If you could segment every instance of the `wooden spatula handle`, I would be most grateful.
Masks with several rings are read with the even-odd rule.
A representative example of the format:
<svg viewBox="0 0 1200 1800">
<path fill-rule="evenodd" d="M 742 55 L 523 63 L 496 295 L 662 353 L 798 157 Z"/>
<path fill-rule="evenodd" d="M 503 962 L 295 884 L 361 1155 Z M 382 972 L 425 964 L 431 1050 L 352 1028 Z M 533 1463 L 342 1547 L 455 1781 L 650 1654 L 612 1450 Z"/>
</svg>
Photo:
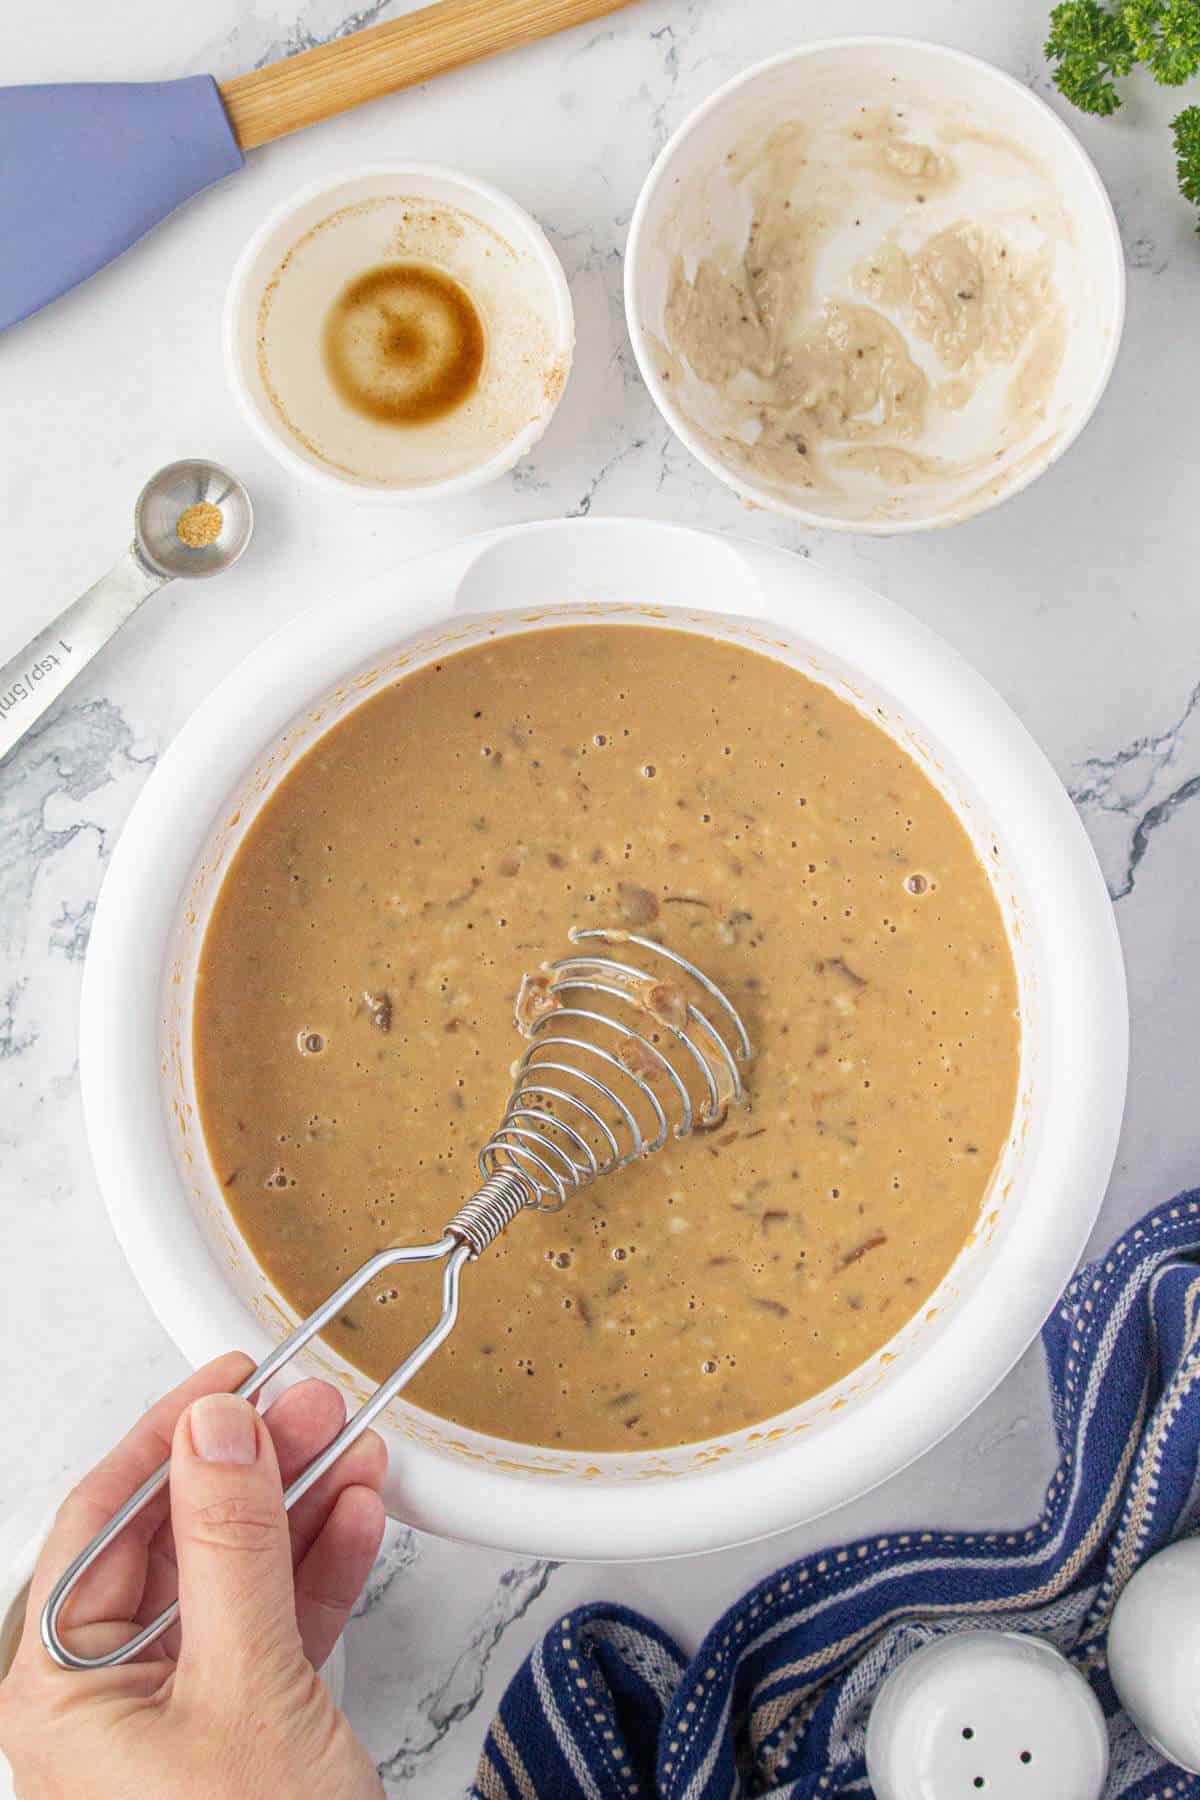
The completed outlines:
<svg viewBox="0 0 1200 1800">
<path fill-rule="evenodd" d="M 412 14 L 349 35 L 220 84 L 221 95 L 240 146 L 248 150 L 392 92 L 426 81 L 444 72 L 614 12 L 631 0 L 441 0 Z"/>
</svg>

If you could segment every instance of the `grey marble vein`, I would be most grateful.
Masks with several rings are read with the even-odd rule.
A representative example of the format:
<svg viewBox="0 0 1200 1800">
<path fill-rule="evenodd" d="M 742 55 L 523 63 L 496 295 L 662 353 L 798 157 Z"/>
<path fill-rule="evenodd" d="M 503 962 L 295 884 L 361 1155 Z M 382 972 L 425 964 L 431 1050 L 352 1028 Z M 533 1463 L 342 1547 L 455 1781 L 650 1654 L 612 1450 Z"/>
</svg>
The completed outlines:
<svg viewBox="0 0 1200 1800">
<path fill-rule="evenodd" d="M 566 58 L 567 66 L 603 44 L 615 42 L 621 35 L 620 27 L 616 24 L 601 26 L 582 41 L 570 46 Z"/>
<path fill-rule="evenodd" d="M 492 1656 L 505 1633 L 521 1620 L 544 1592 L 558 1564 L 540 1560 L 511 1567 L 502 1573 L 490 1600 L 477 1616 L 461 1650 L 416 1687 L 401 1712 L 402 1728 L 397 1748 L 378 1763 L 379 1776 L 386 1782 L 408 1782 L 422 1772 L 430 1757 L 452 1729 L 473 1712 L 482 1697 Z"/>
<path fill-rule="evenodd" d="M 60 953 L 70 961 L 81 962 L 85 956 L 95 910 L 95 900 L 90 898 L 74 910 L 67 901 L 62 902 L 59 912 L 51 922 L 48 943 L 50 951 Z"/>
<path fill-rule="evenodd" d="M 1144 229 L 1131 237 L 1127 234 L 1122 223 L 1122 233 L 1125 247 L 1127 263 L 1130 269 L 1147 270 L 1153 275 L 1159 275 L 1169 266 L 1167 257 L 1159 252 L 1155 238 Z"/>
<path fill-rule="evenodd" d="M 297 53 L 315 48 L 349 35 L 379 21 L 393 0 L 369 0 L 369 3 L 344 16 L 326 30 L 313 29 L 305 22 L 312 9 L 298 19 L 284 36 L 273 41 L 256 61 L 254 67 L 259 69 Z"/>
<path fill-rule="evenodd" d="M 569 276 L 600 271 L 607 265 L 615 266 L 617 285 L 619 290 L 623 266 L 623 258 L 607 222 L 586 221 L 573 225 L 552 225 L 549 234 Z M 597 172 L 603 180 L 603 171 Z"/>
<path fill-rule="evenodd" d="M 1133 834 L 1130 857 L 1124 886 L 1113 895 L 1114 900 L 1122 898 L 1133 890 L 1137 871 L 1148 847 L 1151 834 L 1170 819 L 1181 805 L 1200 794 L 1200 773 L 1184 782 L 1163 800 L 1149 807 L 1138 821 Z"/>
<path fill-rule="evenodd" d="M 639 437 L 624 445 L 605 461 L 591 480 L 582 496 L 567 512 L 567 518 L 579 518 L 588 516 L 598 490 L 611 472 L 627 458 L 643 449 L 648 441 L 645 437 Z"/>
<path fill-rule="evenodd" d="M 64 796 L 80 803 L 130 769 L 148 770 L 155 757 L 134 755 L 134 732 L 119 709 L 107 699 L 97 699 L 58 709 L 16 749 L 0 773 L 0 948 L 11 953 L 22 950 L 28 909 L 38 875 L 45 862 L 84 832 L 96 833 L 101 858 L 108 852 L 105 827 L 80 818 L 56 828 L 48 820 L 49 805 Z"/>
<path fill-rule="evenodd" d="M 28 984 L 28 977 L 22 977 L 11 984 L 0 999 L 0 1062 L 19 1056 L 36 1042 L 37 1032 L 33 1029 L 21 1029 L 18 1025 L 18 1010 L 24 992 Z"/>
<path fill-rule="evenodd" d="M 678 123 L 678 91 L 685 68 L 685 60 L 703 23 L 706 8 L 702 0 L 691 0 L 690 4 L 675 7 L 669 22 L 649 33 L 650 41 L 659 47 L 661 58 L 655 86 L 661 85 L 661 94 L 652 104 L 650 116 L 651 151 L 656 157 Z"/>
<path fill-rule="evenodd" d="M 1069 790 L 1095 842 L 1114 902 L 1131 895 L 1154 834 L 1169 822 L 1181 808 L 1200 793 L 1200 685 L 1195 684 L 1178 719 L 1161 732 L 1140 736 L 1110 755 L 1089 757 L 1080 767 L 1080 776 Z"/>
<path fill-rule="evenodd" d="M 48 1084 L 51 1097 L 57 1101 L 65 1101 L 74 1095 L 78 1088 L 80 1063 L 79 1057 L 75 1054 L 65 1070 L 50 1075 Z M 147 1399 L 141 1410 L 146 1412 L 159 1396 L 156 1392 Z"/>
<path fill-rule="evenodd" d="M 551 485 L 549 479 L 540 472 L 540 466 L 536 458 L 530 458 L 522 461 L 514 467 L 510 478 L 513 491 L 520 494 L 529 494 L 547 491 Z"/>
<path fill-rule="evenodd" d="M 679 77 L 680 59 L 680 40 L 674 24 L 668 23 L 650 34 L 651 41 L 659 45 L 662 51 L 662 72 L 666 89 L 662 96 L 654 105 L 651 114 L 651 138 L 653 151 L 656 156 L 668 139 L 671 131 L 668 115 L 673 109 Z"/>
<path fill-rule="evenodd" d="M 1018 1413 L 1011 1418 L 992 1428 L 979 1439 L 972 1452 L 973 1456 L 978 1459 L 995 1455 L 997 1451 L 1029 1432 L 1032 1428 L 1032 1422 L 1026 1414 Z"/>
<path fill-rule="evenodd" d="M 385 1600 L 397 1579 L 417 1562 L 420 1556 L 420 1540 L 418 1534 L 409 1527 L 400 1525 L 392 1542 L 387 1545 L 377 1560 L 352 1613 L 352 1618 L 356 1620 L 369 1616 Z"/>
</svg>

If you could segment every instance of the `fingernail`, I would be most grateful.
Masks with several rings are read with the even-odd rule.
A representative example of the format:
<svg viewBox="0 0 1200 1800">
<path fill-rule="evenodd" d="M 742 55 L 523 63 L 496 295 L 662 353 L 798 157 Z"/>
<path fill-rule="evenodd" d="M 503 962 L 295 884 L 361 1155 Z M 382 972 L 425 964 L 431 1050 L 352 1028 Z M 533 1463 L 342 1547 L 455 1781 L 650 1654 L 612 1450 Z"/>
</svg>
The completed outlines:
<svg viewBox="0 0 1200 1800">
<path fill-rule="evenodd" d="M 193 1450 L 202 1461 L 212 1464 L 250 1465 L 257 1460 L 258 1440 L 256 1412 L 249 1402 L 235 1395 L 213 1394 L 195 1401 L 190 1410 L 189 1421 Z"/>
</svg>

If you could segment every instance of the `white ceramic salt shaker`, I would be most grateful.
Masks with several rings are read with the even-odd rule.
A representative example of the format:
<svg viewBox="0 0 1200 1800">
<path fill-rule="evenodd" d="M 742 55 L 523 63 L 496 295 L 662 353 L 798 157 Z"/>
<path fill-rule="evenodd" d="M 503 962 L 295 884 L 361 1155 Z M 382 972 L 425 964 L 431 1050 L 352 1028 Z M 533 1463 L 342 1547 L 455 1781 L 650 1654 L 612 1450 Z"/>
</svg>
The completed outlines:
<svg viewBox="0 0 1200 1800">
<path fill-rule="evenodd" d="M 868 1772 L 877 1800 L 1004 1800 L 1100 1800 L 1108 1769 L 1108 1741 L 1102 1710 L 1087 1683 L 1055 1648 L 1040 1639 L 995 1630 L 944 1636 L 913 1653 L 887 1679 L 876 1698 L 868 1725 L 866 1751 Z"/>
<path fill-rule="evenodd" d="M 1153 1556 L 1133 1575 L 1119 1597 L 1110 1626 L 1108 1642 L 1108 1669 L 1122 1706 L 1141 1735 L 1166 1758 L 1190 1773 L 1200 1773 L 1200 1536 L 1178 1541 Z"/>
</svg>

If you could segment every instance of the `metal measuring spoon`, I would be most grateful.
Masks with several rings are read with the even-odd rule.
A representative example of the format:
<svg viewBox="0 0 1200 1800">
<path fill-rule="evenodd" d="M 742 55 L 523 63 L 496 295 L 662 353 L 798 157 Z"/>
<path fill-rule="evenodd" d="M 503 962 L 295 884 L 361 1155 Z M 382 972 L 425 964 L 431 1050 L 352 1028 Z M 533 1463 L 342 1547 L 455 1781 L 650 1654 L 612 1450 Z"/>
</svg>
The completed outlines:
<svg viewBox="0 0 1200 1800">
<path fill-rule="evenodd" d="M 140 493 L 134 510 L 134 541 L 116 565 L 0 669 L 0 759 L 13 748 L 146 598 L 173 579 L 207 577 L 224 571 L 241 557 L 253 530 L 253 508 L 242 482 L 217 464 L 192 459 L 167 465 L 150 479 Z M 188 544 L 176 528 L 189 508 L 206 505 L 220 511 L 219 527 L 208 542 Z M 199 523 L 217 526 L 211 513 L 200 515 Z"/>
</svg>

